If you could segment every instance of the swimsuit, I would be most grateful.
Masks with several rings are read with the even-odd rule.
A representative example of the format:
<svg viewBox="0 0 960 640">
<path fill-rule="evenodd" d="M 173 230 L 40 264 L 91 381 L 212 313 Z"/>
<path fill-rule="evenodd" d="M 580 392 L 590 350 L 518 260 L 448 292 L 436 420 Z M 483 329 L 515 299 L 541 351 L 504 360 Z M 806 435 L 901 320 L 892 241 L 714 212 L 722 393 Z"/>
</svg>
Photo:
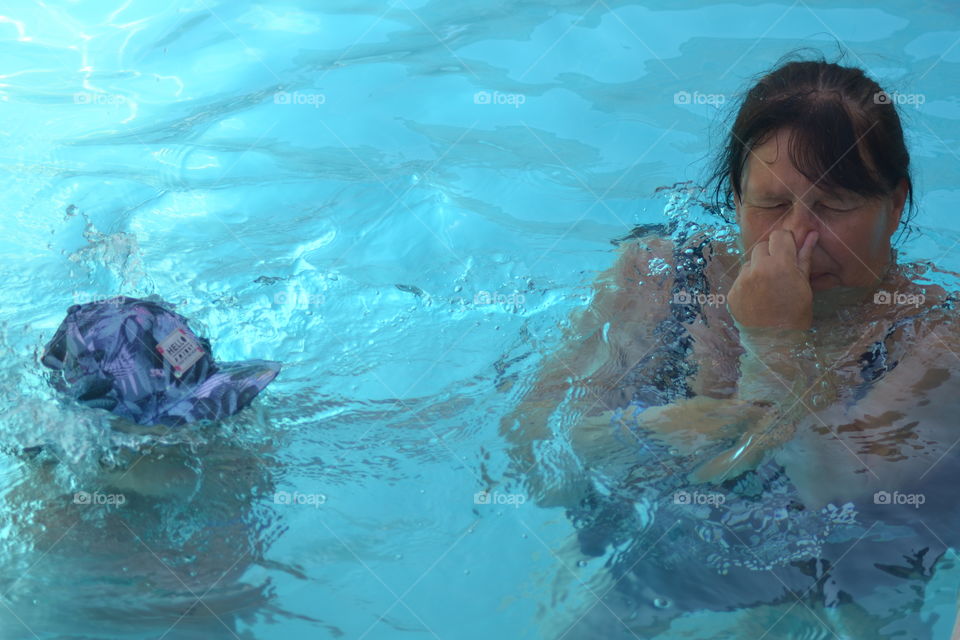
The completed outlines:
<svg viewBox="0 0 960 640">
<path fill-rule="evenodd" d="M 632 419 L 646 407 L 695 396 L 684 379 L 696 369 L 684 361 L 693 346 L 684 325 L 694 321 L 701 308 L 694 299 L 688 304 L 671 304 L 670 315 L 658 328 L 659 335 L 676 336 L 639 363 L 625 378 L 636 390 L 629 405 L 615 412 L 610 426 L 633 423 L 635 439 L 620 438 L 624 445 L 636 449 L 631 468 L 607 474 L 597 471 L 584 499 L 567 513 L 577 530 L 582 554 L 602 557 L 611 545 L 615 551 L 608 563 L 617 586 L 576 627 L 588 637 L 633 638 L 618 618 L 645 629 L 666 624 L 681 613 L 703 609 L 730 610 L 762 604 L 796 603 L 792 590 L 809 606 L 832 607 L 852 599 L 859 604 L 878 593 L 888 593 L 884 605 L 918 609 L 922 603 L 923 585 L 960 524 L 951 488 L 957 484 L 949 475 L 960 466 L 944 458 L 918 487 L 896 487 L 901 493 L 922 492 L 926 499 L 921 516 L 928 527 L 918 526 L 916 505 L 875 504 L 872 500 L 832 504 L 814 512 L 806 508 L 783 467 L 769 456 L 760 466 L 717 485 L 694 485 L 685 478 L 695 460 L 676 455 Z M 854 402 L 900 360 L 892 355 L 898 345 L 887 345 L 894 333 L 934 308 L 952 309 L 952 295 L 944 303 L 895 322 L 885 336 L 860 357 L 862 382 L 854 392 Z M 710 240 L 682 249 L 682 236 L 674 253 L 677 269 L 672 292 L 710 293 L 703 271 L 703 252 Z M 893 621 L 885 630 L 904 629 L 905 637 L 930 637 L 915 614 Z M 698 452 L 697 459 L 708 459 L 731 446 L 732 442 L 715 442 Z M 907 588 L 907 579 L 919 579 L 920 588 Z M 650 224 L 634 234 L 650 233 Z M 660 227 L 676 236 L 676 228 Z M 878 615 L 890 615 L 882 607 Z"/>
</svg>

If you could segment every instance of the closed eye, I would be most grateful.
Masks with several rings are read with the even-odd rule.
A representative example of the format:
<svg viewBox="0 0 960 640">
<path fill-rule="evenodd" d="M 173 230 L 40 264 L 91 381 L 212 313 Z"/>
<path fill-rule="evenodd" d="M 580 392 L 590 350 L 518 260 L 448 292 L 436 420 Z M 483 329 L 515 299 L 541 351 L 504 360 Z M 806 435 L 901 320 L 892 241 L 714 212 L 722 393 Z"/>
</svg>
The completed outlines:
<svg viewBox="0 0 960 640">
<path fill-rule="evenodd" d="M 820 205 L 822 208 L 832 212 L 847 212 L 856 209 L 856 207 L 843 208 L 839 207 L 833 207 L 825 205 Z M 756 209 L 767 210 L 772 210 L 779 209 L 783 207 L 787 206 L 787 203 L 781 203 L 781 204 L 765 206 L 755 205 Z"/>
</svg>

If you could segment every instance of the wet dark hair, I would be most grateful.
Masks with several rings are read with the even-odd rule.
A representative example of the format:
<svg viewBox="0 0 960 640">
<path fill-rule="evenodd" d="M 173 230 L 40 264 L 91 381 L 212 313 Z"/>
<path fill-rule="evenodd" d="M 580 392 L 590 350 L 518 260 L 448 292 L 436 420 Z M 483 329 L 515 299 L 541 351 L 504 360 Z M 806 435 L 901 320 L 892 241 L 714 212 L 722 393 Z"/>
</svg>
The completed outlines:
<svg viewBox="0 0 960 640">
<path fill-rule="evenodd" d="M 734 222 L 723 210 L 735 211 L 733 196 L 741 197 L 742 181 L 749 150 L 762 143 L 782 127 L 792 129 L 788 152 L 791 162 L 810 182 L 827 191 L 845 189 L 869 198 L 887 195 L 905 178 L 907 186 L 907 196 L 900 222 L 900 229 L 908 228 L 914 214 L 913 187 L 909 167 L 910 160 L 897 108 L 886 92 L 860 68 L 843 66 L 824 60 L 784 60 L 797 55 L 792 53 L 780 59 L 773 69 L 760 75 L 736 109 L 734 124 L 729 127 L 726 142 L 711 162 L 706 189 L 714 185 L 712 209 L 730 223 Z"/>
</svg>

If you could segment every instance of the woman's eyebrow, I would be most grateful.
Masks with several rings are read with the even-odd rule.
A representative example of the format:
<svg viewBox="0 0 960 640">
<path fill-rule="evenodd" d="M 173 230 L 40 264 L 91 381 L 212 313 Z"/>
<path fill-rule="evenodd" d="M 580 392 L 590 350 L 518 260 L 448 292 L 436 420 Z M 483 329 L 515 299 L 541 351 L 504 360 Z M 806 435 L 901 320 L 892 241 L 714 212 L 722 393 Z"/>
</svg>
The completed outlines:
<svg viewBox="0 0 960 640">
<path fill-rule="evenodd" d="M 747 197 L 751 197 L 757 199 L 781 199 L 789 196 L 789 194 L 781 192 L 763 191 L 761 192 L 757 192 L 753 194 L 747 194 Z"/>
</svg>

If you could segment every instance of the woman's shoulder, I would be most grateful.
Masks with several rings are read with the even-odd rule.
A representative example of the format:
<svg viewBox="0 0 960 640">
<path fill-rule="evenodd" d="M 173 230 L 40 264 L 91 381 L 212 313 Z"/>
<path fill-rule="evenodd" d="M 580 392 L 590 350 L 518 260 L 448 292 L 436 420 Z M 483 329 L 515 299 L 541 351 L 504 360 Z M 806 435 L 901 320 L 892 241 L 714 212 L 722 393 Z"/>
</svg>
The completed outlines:
<svg viewBox="0 0 960 640">
<path fill-rule="evenodd" d="M 867 305 L 867 313 L 875 319 L 883 319 L 899 325 L 912 321 L 922 322 L 927 326 L 935 326 L 954 317 L 953 308 L 960 299 L 960 293 L 949 290 L 930 280 L 928 274 L 931 264 L 922 262 L 899 264 L 877 289 L 873 296 L 872 304 Z M 960 275 L 954 274 L 960 284 Z"/>
<path fill-rule="evenodd" d="M 629 243 L 621 247 L 622 252 L 616 268 L 617 284 L 627 290 L 629 296 L 643 299 L 644 305 L 665 304 L 678 304 L 677 295 L 699 296 L 705 293 L 708 305 L 699 304 L 703 315 L 727 315 L 725 297 L 739 273 L 739 250 L 734 238 L 711 227 L 703 227 L 676 239 L 668 233 L 654 232 L 632 237 Z"/>
<path fill-rule="evenodd" d="M 636 325 L 656 324 L 665 314 L 664 308 L 670 292 L 670 281 L 674 272 L 673 245 L 670 235 L 659 232 L 660 225 L 646 225 L 651 228 L 643 232 L 640 226 L 628 236 L 618 241 L 616 259 L 607 269 L 599 273 L 594 282 L 595 293 L 589 311 L 601 324 L 609 322 L 613 331 L 629 331 Z"/>
<path fill-rule="evenodd" d="M 674 243 L 668 227 L 664 225 L 643 225 L 635 228 L 629 236 L 619 241 L 620 250 L 622 255 L 645 256 L 649 253 L 652 257 L 669 258 L 674 254 Z"/>
<path fill-rule="evenodd" d="M 737 264 L 738 259 L 735 241 L 711 227 L 697 229 L 679 238 L 674 238 L 666 225 L 647 225 L 638 228 L 629 236 L 620 243 L 621 258 L 620 262 L 625 271 L 632 271 L 635 267 L 641 271 L 650 266 L 650 272 L 654 274 L 665 271 L 665 265 L 675 269 L 678 262 L 686 256 L 692 255 L 705 259 L 701 264 L 705 269 L 718 265 L 727 268 Z"/>
<path fill-rule="evenodd" d="M 675 247 L 672 237 L 657 225 L 657 229 L 652 229 L 644 233 L 636 233 L 619 244 L 619 255 L 610 275 L 614 278 L 617 285 L 629 292 L 638 293 L 640 289 L 649 289 L 651 284 L 656 288 L 662 288 L 673 274 L 675 266 Z"/>
<path fill-rule="evenodd" d="M 960 334 L 957 330 L 957 302 L 960 298 L 957 291 L 951 291 L 922 277 L 915 264 L 905 264 L 897 268 L 897 276 L 891 279 L 874 294 L 873 304 L 864 305 L 864 324 L 874 325 L 878 330 L 871 338 L 876 341 L 868 350 L 872 355 L 886 354 L 883 359 L 891 363 L 881 368 L 886 372 L 882 377 L 896 388 L 909 387 L 929 378 L 933 370 L 956 371 L 960 368 Z M 883 386 L 884 379 L 879 379 L 876 384 Z"/>
</svg>

